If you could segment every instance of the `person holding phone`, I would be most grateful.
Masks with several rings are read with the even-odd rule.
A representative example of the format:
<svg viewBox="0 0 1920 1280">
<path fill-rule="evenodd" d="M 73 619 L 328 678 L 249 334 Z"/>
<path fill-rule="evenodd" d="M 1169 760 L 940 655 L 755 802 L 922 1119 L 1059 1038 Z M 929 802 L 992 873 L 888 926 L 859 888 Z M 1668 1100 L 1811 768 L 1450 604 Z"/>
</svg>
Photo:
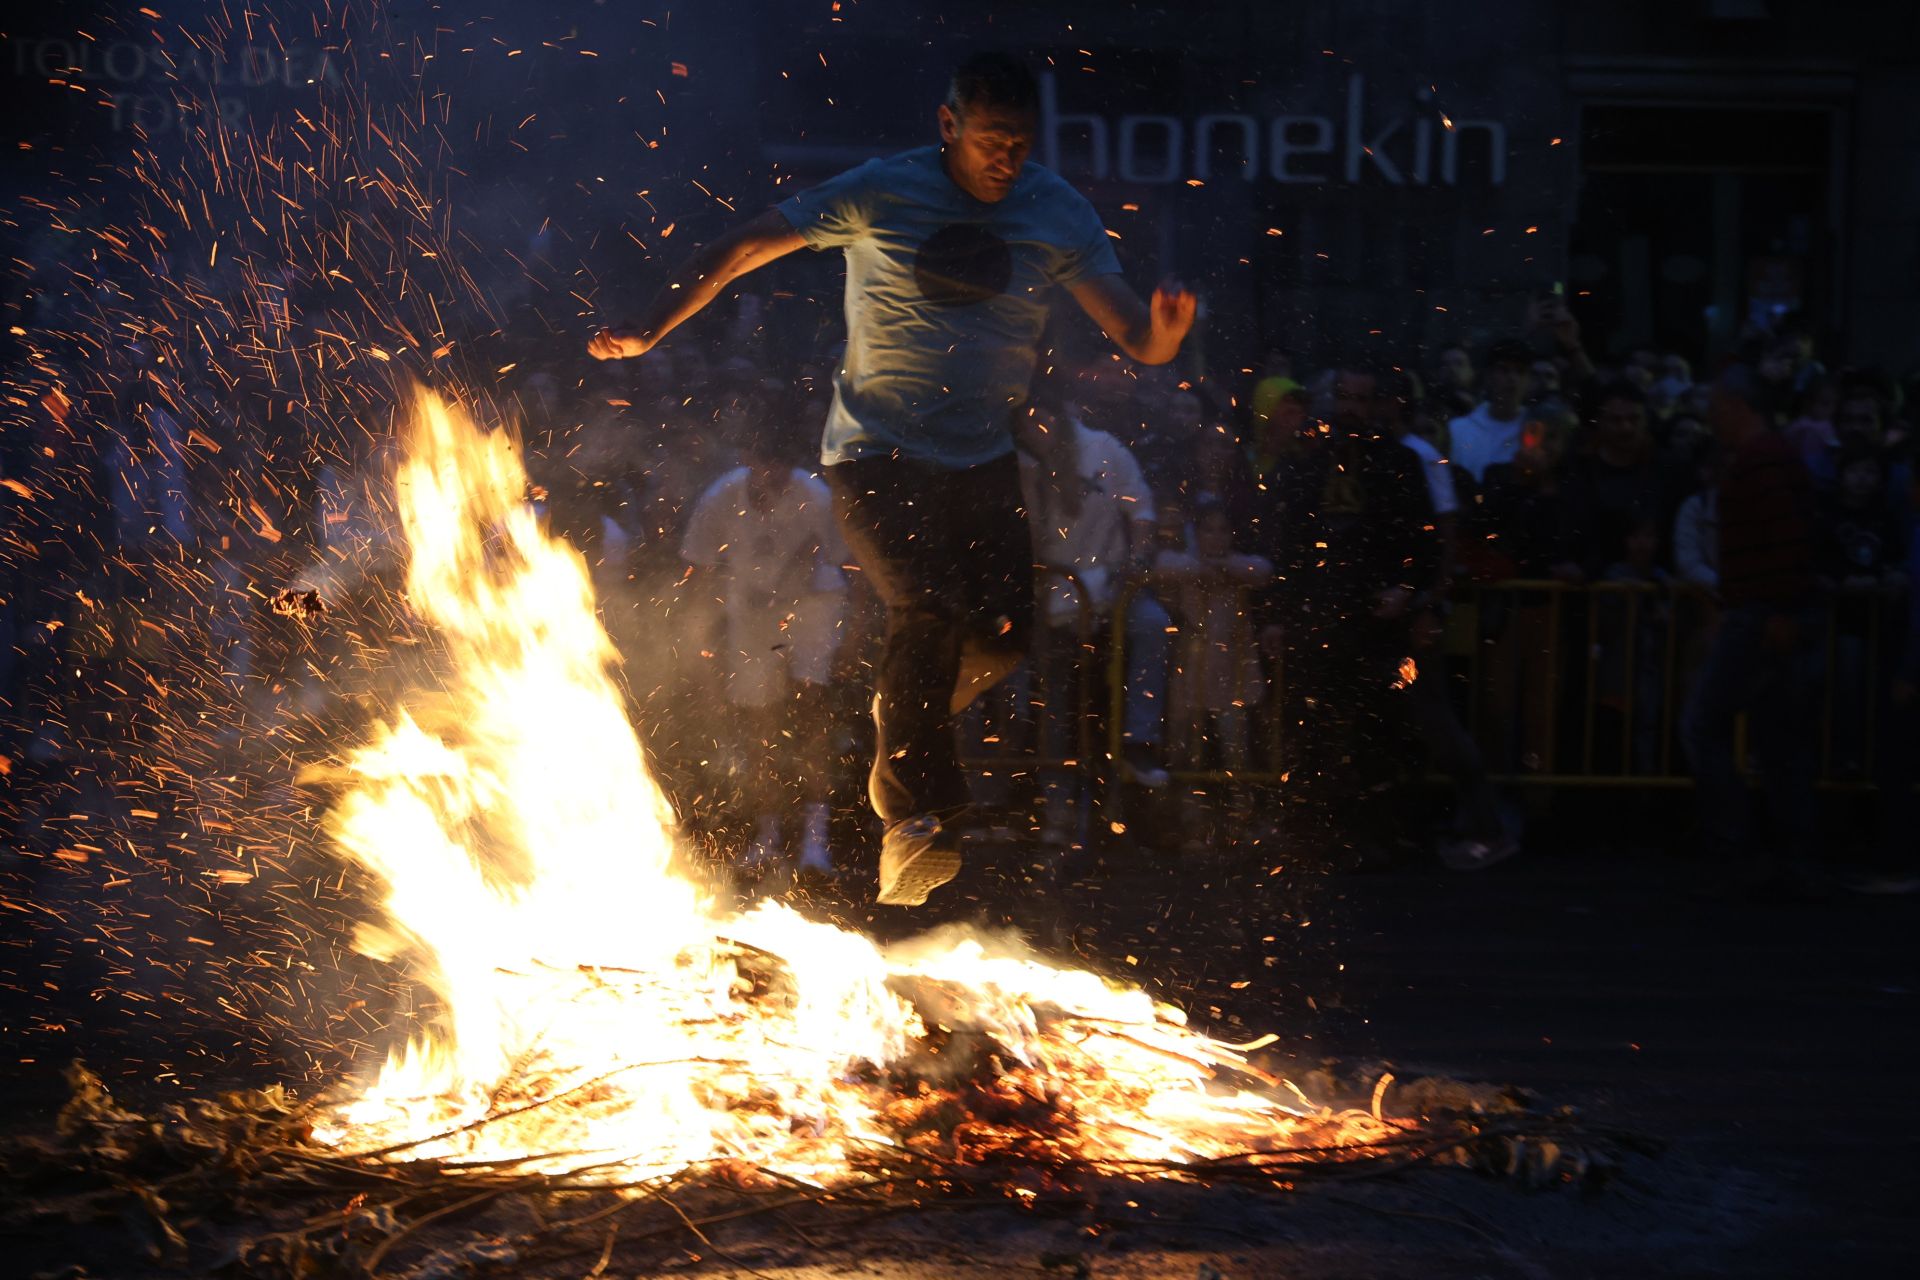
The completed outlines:
<svg viewBox="0 0 1920 1280">
<path fill-rule="evenodd" d="M 1484 484 L 1489 467 L 1512 462 L 1519 451 L 1528 420 L 1522 398 L 1533 356 L 1529 346 L 1516 338 L 1496 341 L 1487 353 L 1483 377 L 1485 398 L 1472 412 L 1453 419 L 1449 425 L 1450 461 L 1469 475 L 1476 486 Z"/>
<path fill-rule="evenodd" d="M 1563 283 L 1556 282 L 1530 303 L 1528 317 L 1530 331 L 1551 346 L 1563 367 L 1562 382 L 1567 391 L 1572 391 L 1593 378 L 1598 370 L 1583 346 L 1579 322 L 1567 305 Z"/>
</svg>

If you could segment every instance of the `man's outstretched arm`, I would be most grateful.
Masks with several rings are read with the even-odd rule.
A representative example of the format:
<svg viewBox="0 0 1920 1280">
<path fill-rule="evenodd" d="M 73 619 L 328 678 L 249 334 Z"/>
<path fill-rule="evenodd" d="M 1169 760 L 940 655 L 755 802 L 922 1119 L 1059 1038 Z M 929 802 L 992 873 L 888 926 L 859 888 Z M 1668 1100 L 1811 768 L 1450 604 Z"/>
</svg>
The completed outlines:
<svg viewBox="0 0 1920 1280">
<path fill-rule="evenodd" d="M 1126 355 L 1143 364 L 1158 365 L 1172 361 L 1194 321 L 1198 298 L 1173 279 L 1164 282 L 1155 290 L 1150 304 L 1142 301 L 1118 274 L 1099 274 L 1067 286 L 1082 309 Z"/>
<path fill-rule="evenodd" d="M 807 243 L 778 210 L 770 209 L 694 253 L 670 277 L 637 323 L 598 330 L 588 344 L 588 352 L 598 360 L 643 356 L 668 333 L 701 310 L 735 279 L 798 249 Z"/>
</svg>

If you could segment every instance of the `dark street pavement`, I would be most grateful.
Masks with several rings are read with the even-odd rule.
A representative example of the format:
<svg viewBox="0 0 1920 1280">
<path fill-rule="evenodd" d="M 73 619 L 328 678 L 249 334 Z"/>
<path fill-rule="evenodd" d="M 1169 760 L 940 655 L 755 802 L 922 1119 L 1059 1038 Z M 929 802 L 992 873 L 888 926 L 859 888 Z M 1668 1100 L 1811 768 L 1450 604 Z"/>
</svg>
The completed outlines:
<svg viewBox="0 0 1920 1280">
<path fill-rule="evenodd" d="M 1876 898 L 1840 893 L 1826 901 L 1768 906 L 1703 900 L 1700 868 L 1665 853 L 1621 851 L 1602 834 L 1621 825 L 1587 809 L 1535 832 L 1523 857 L 1468 875 L 1422 866 L 1375 874 L 1222 877 L 1214 865 L 1153 856 L 1120 862 L 1082 898 L 1070 945 L 1106 971 L 1130 973 L 1230 1038 L 1276 1030 L 1297 1063 L 1380 1061 L 1404 1077 L 1432 1073 L 1512 1085 L 1667 1140 L 1672 1214 L 1642 1219 L 1609 1267 L 1604 1240 L 1584 1239 L 1578 1213 L 1558 1227 L 1571 1255 L 1549 1254 L 1544 1274 L 1900 1275 L 1920 1252 L 1920 1178 L 1912 1161 L 1920 1128 L 1913 1064 L 1920 1055 L 1920 898 Z M 1713 1201 L 1686 1206 L 1679 1182 Z M 1527 1195 L 1502 1210 L 1525 1223 Z"/>
<path fill-rule="evenodd" d="M 1132 976 L 1230 1039 L 1279 1032 L 1274 1061 L 1304 1069 L 1322 1059 L 1511 1084 L 1672 1143 L 1634 1190 L 1527 1192 L 1464 1174 L 1436 1174 L 1439 1190 L 1486 1228 L 1471 1235 L 1360 1210 L 1247 1210 L 1242 1236 L 1272 1242 L 1215 1255 L 1204 1237 L 1180 1244 L 1183 1192 L 1148 1193 L 1159 1223 L 1134 1249 L 1099 1258 L 1088 1275 L 1254 1275 L 1893 1275 L 1914 1252 L 1915 1140 L 1920 1130 L 1912 1064 L 1920 1057 L 1920 949 L 1912 945 L 1920 899 L 1841 898 L 1779 907 L 1699 903 L 1691 867 L 1546 832 L 1523 857 L 1476 875 L 1420 867 L 1382 874 L 1322 875 L 1224 871 L 1215 863 L 1136 854 L 1071 887 L 1036 880 L 1013 897 L 1011 914 L 1037 935 L 1107 972 Z M 142 1049 L 76 1017 L 68 1032 L 25 1034 L 8 1003 L 11 1128 L 46 1121 L 61 1094 L 57 1068 L 81 1052 L 138 1098 Z M 965 1246 L 935 1231 L 916 1267 L 867 1262 L 869 1275 L 969 1276 L 1024 1269 L 1058 1244 L 1021 1238 L 1014 1223 L 989 1255 L 934 1265 Z M 851 874 L 814 904 L 825 913 L 895 936 L 943 918 L 993 918 L 995 910 L 958 898 L 926 915 L 851 906 L 864 882 Z M 1005 868 L 1024 855 L 1009 847 L 995 852 Z M 767 1274 L 829 1274 L 772 1265 Z"/>
</svg>

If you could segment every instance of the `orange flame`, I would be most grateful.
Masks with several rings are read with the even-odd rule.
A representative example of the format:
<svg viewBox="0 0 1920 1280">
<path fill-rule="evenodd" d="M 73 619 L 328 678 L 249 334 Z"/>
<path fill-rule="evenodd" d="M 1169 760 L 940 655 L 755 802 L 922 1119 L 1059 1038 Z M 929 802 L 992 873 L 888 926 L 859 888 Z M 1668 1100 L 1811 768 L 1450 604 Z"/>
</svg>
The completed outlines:
<svg viewBox="0 0 1920 1280">
<path fill-rule="evenodd" d="M 1323 1141 L 1329 1118 L 1366 1137 L 1384 1123 L 1362 1111 L 1331 1117 L 1296 1091 L 1285 1101 L 1259 1087 L 1242 1048 L 1204 1038 L 1144 992 L 974 937 L 951 934 L 885 948 L 767 901 L 742 914 L 725 912 L 675 869 L 673 815 L 647 767 L 610 673 L 617 656 L 598 623 L 584 559 L 539 529 L 514 437 L 481 429 L 436 395 L 418 394 L 396 490 L 410 557 L 406 588 L 412 608 L 437 631 L 442 669 L 435 681 L 398 701 L 383 731 L 346 761 L 352 784 L 330 815 L 333 840 L 382 884 L 379 915 L 356 938 L 364 953 L 405 962 L 445 1008 L 431 1035 L 398 1049 L 373 1082 L 333 1107 L 317 1136 L 352 1152 L 407 1145 L 407 1156 L 519 1161 L 518 1168 L 613 1181 L 672 1172 L 703 1161 L 738 1160 L 816 1182 L 847 1175 L 861 1147 L 900 1143 L 894 1114 L 904 1103 L 884 1077 L 963 1027 L 991 1038 L 1007 1076 L 1048 1095 L 1078 1156 L 1185 1161 L 1250 1149 L 1282 1149 L 1308 1127 Z"/>
</svg>

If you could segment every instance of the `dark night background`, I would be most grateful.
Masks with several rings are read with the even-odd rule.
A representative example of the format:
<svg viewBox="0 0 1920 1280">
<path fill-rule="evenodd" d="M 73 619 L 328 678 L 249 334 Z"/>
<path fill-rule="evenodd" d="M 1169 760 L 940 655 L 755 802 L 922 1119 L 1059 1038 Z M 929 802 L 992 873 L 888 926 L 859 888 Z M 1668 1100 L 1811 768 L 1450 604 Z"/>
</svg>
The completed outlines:
<svg viewBox="0 0 1920 1280">
<path fill-rule="evenodd" d="M 339 872 L 315 830 L 320 800 L 293 776 L 365 727 L 400 620 L 349 583 L 338 623 L 303 640 L 263 600 L 327 564 L 326 495 L 380 454 L 400 377 L 456 389 L 523 428 L 554 526 L 588 551 L 644 735 L 705 858 L 723 864 L 744 840 L 703 714 L 682 678 L 701 642 L 669 608 L 678 531 L 704 483 L 731 461 L 714 426 L 730 384 L 768 376 L 788 387 L 789 441 L 816 435 L 841 324 L 839 259 L 801 254 L 754 279 L 749 306 L 715 305 L 640 368 L 587 362 L 587 333 L 640 308 L 679 256 L 770 202 L 865 159 L 928 142 L 948 68 L 977 47 L 1027 56 L 1049 104 L 1038 152 L 1094 201 L 1136 288 L 1176 274 L 1203 295 L 1203 321 L 1143 418 L 1198 387 L 1212 419 L 1249 438 L 1258 372 L 1284 352 L 1300 380 L 1356 357 L 1430 372 L 1445 351 L 1526 333 L 1529 303 L 1561 292 L 1600 366 L 1683 356 L 1695 389 L 1766 348 L 1783 316 L 1806 321 L 1823 367 L 1877 388 L 1889 474 L 1910 477 L 1920 313 L 1920 6 L 1780 0 L 1566 0 L 942 4 L 935 0 L 548 0 L 542 3 L 44 3 L 9 11 L 1 31 L 0 560 L 5 566 L 0 831 L 0 1066 L 15 1127 L 45 1123 L 78 1056 L 138 1095 L 277 1079 L 308 1088 L 373 1061 L 415 1014 L 410 987 L 346 945 L 361 886 Z M 930 919 L 1010 921 L 1089 966 L 1145 985 L 1237 1039 L 1276 1029 L 1295 1059 L 1383 1060 L 1526 1087 L 1673 1138 L 1675 1178 L 1629 1210 L 1500 1209 L 1506 1253 L 1458 1240 L 1367 1254 L 1365 1216 L 1326 1258 L 1329 1274 L 1892 1275 L 1913 1252 L 1917 964 L 1911 896 L 1736 904 L 1698 893 L 1688 778 L 1677 751 L 1656 771 L 1594 764 L 1593 732 L 1550 767 L 1489 761 L 1527 832 L 1525 856 L 1476 877 L 1406 864 L 1372 876 L 1293 872 L 1284 833 L 1235 861 L 1189 862 L 1116 841 L 1087 876 L 1039 891 L 1012 874 L 913 923 L 873 913 L 853 747 L 839 760 L 834 832 L 856 850 L 854 876 L 811 893 L 820 915 L 895 937 Z M 1895 650 L 1876 648 L 1853 705 L 1823 720 L 1821 819 L 1836 864 L 1867 857 L 1888 788 L 1844 747 L 1915 716 L 1885 700 Z M 125 425 L 164 405 L 187 447 L 156 483 L 178 501 L 124 511 L 145 440 Z M 1599 652 L 1580 614 L 1554 657 L 1574 699 Z M 1068 361 L 1095 368 L 1104 343 L 1077 312 L 1061 316 Z M 1479 707 L 1468 639 L 1444 661 L 1459 705 Z M 158 552 L 137 527 L 174 509 L 193 533 Z M 863 695 L 847 691 L 840 717 L 857 734 Z"/>
</svg>

